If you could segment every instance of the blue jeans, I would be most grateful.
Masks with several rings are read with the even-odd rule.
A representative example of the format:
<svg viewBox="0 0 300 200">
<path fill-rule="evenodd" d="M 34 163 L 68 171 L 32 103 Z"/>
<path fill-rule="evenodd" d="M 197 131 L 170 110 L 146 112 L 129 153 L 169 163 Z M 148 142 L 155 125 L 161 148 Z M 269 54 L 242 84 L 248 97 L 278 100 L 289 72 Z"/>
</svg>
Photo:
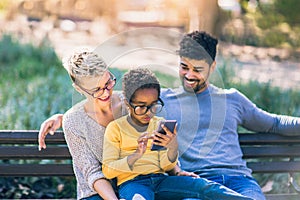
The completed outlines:
<svg viewBox="0 0 300 200">
<path fill-rule="evenodd" d="M 80 199 L 82 200 L 102 200 L 104 199 L 99 196 L 101 195 L 96 194 L 85 198 Z"/>
<path fill-rule="evenodd" d="M 144 199 L 149 200 L 159 199 L 168 200 L 168 199 L 172 200 L 189 198 L 205 200 L 211 200 L 220 199 L 224 200 L 247 199 L 252 199 L 243 196 L 225 187 L 220 184 L 213 182 L 203 178 L 195 178 L 187 176 L 169 176 L 162 174 L 151 174 L 147 175 L 142 175 L 138 176 L 131 180 L 127 181 L 119 186 L 119 192 L 120 198 L 128 200 L 132 200 L 136 196 L 142 196 Z"/>
<path fill-rule="evenodd" d="M 200 176 L 206 178 L 208 178 L 207 179 L 221 184 L 245 196 L 250 197 L 256 200 L 264 200 L 266 199 L 260 187 L 254 178 L 244 175 L 217 175 L 213 176 Z"/>
</svg>

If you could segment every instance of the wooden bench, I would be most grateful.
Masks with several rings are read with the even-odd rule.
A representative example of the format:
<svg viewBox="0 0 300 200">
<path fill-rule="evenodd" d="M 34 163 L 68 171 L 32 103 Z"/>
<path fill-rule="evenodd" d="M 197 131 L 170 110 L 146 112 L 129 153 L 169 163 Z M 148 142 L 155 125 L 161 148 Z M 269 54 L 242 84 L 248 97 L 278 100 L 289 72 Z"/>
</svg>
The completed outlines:
<svg viewBox="0 0 300 200">
<path fill-rule="evenodd" d="M 71 163 L 71 157 L 64 139 L 63 133 L 59 131 L 53 136 L 48 135 L 46 139 L 47 146 L 47 150 L 38 151 L 37 143 L 38 131 L 34 130 L 35 131 L 0 131 L 0 177 L 43 176 L 74 176 Z M 285 200 L 300 199 L 300 190 L 294 178 L 294 173 L 300 172 L 300 136 L 294 137 L 286 137 L 275 134 L 261 133 L 256 133 L 254 134 L 248 133 L 246 134 L 240 134 L 240 143 L 249 167 L 252 169 L 254 174 L 275 173 L 284 173 L 288 174 L 287 182 L 290 186 L 290 190 L 289 193 L 283 194 L 266 194 L 268 200 Z M 53 160 L 52 164 L 33 163 L 27 164 L 17 164 L 7 163 L 8 160 Z M 69 164 L 63 163 L 67 161 Z"/>
</svg>

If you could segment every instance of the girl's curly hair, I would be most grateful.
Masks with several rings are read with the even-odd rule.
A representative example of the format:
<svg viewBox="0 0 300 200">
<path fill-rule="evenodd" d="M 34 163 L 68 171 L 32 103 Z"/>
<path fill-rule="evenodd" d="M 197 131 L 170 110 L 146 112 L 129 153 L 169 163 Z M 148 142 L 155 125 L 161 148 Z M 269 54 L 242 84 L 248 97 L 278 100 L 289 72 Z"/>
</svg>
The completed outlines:
<svg viewBox="0 0 300 200">
<path fill-rule="evenodd" d="M 156 89 L 158 92 L 158 96 L 160 96 L 160 84 L 154 73 L 148 69 L 139 67 L 139 68 L 129 70 L 129 71 L 124 74 L 122 83 L 122 87 L 124 95 L 127 101 L 130 102 L 134 97 L 135 92 L 139 89 L 152 88 Z"/>
</svg>

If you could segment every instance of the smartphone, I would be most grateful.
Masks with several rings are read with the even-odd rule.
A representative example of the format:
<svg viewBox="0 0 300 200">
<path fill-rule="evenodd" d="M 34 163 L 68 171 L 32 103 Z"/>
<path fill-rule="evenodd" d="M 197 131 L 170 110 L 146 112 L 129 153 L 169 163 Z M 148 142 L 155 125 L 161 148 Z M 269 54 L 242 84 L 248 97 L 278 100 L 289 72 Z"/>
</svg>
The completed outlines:
<svg viewBox="0 0 300 200">
<path fill-rule="evenodd" d="M 158 126 L 157 131 L 158 132 L 162 134 L 166 134 L 167 133 L 163 130 L 162 125 L 163 125 L 168 128 L 171 132 L 175 132 L 174 131 L 177 121 L 175 120 L 163 120 L 161 121 L 160 121 Z M 156 145 L 152 144 L 151 149 L 153 151 L 165 150 L 166 148 L 162 146 L 158 145 Z"/>
</svg>

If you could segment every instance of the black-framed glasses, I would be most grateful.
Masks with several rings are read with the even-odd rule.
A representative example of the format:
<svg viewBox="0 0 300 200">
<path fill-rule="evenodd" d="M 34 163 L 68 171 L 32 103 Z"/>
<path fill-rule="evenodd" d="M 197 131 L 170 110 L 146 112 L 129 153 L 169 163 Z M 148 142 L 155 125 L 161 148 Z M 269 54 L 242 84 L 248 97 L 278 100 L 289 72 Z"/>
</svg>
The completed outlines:
<svg viewBox="0 0 300 200">
<path fill-rule="evenodd" d="M 90 91 L 84 88 L 78 84 L 76 84 L 78 87 L 94 98 L 98 98 L 102 96 L 105 90 L 110 90 L 114 87 L 116 83 L 116 79 L 113 74 L 110 73 L 110 78 L 103 88 L 97 87 L 94 91 Z"/>
<path fill-rule="evenodd" d="M 143 105 L 144 106 L 138 106 L 132 105 L 132 102 L 129 103 L 130 106 L 134 109 L 134 113 L 137 115 L 143 115 L 147 113 L 149 109 L 151 113 L 156 114 L 160 112 L 161 112 L 162 109 L 164 105 L 164 103 L 159 97 L 157 102 L 147 106 Z"/>
</svg>

